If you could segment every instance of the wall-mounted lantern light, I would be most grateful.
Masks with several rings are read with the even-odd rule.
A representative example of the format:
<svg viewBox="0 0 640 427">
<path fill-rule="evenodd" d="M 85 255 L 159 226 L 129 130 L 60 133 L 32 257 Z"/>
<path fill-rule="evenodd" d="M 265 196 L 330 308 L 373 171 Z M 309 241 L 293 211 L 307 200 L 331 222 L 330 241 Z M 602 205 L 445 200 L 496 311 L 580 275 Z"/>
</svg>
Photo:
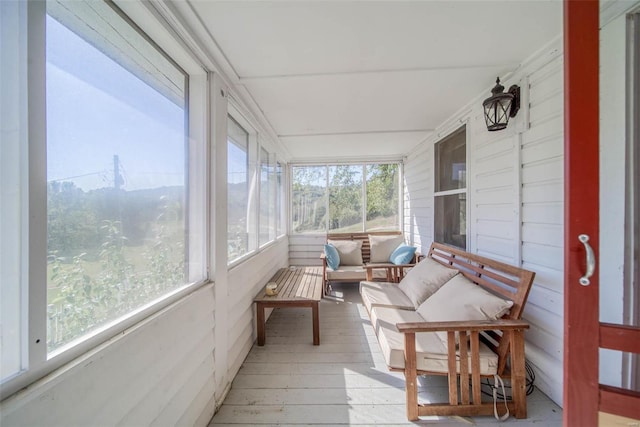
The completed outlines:
<svg viewBox="0 0 640 427">
<path fill-rule="evenodd" d="M 515 117 L 520 107 L 520 87 L 516 85 L 512 85 L 506 93 L 503 92 L 504 88 L 500 83 L 499 76 L 496 80 L 496 85 L 492 90 L 492 96 L 484 100 L 483 105 L 485 119 L 488 131 L 498 131 L 506 128 L 510 117 Z"/>
</svg>

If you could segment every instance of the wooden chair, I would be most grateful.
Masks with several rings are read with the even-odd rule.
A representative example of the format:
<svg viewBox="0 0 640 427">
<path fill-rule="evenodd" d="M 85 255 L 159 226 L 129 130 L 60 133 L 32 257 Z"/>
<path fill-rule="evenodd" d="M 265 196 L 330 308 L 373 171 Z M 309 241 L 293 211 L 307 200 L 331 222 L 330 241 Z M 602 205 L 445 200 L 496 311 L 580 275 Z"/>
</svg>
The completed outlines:
<svg viewBox="0 0 640 427">
<path fill-rule="evenodd" d="M 370 264 L 371 254 L 371 248 L 369 239 L 369 235 L 382 236 L 399 236 L 403 234 L 399 231 L 381 231 L 375 232 L 336 233 L 331 233 L 327 234 L 327 240 L 339 240 L 362 241 L 362 252 L 363 264 L 361 268 L 361 273 L 354 273 L 354 278 L 351 280 L 357 282 L 364 280 L 373 281 L 374 277 L 373 270 L 378 269 L 386 269 L 386 277 L 378 279 L 397 283 L 403 277 L 404 269 L 413 266 L 417 259 L 425 256 L 417 253 L 414 257 L 410 264 L 398 266 L 389 263 L 381 264 Z M 326 256 L 322 252 L 320 256 L 323 266 L 323 275 L 325 286 L 325 294 L 329 292 L 330 279 L 327 270 Z"/>
<path fill-rule="evenodd" d="M 438 415 L 453 415 L 466 416 L 494 414 L 494 403 L 481 401 L 481 381 L 479 355 L 479 341 L 483 340 L 498 356 L 497 374 L 502 378 L 511 380 L 512 399 L 508 404 L 509 411 L 517 418 L 527 418 L 526 395 L 524 332 L 530 325 L 521 319 L 524 307 L 532 285 L 535 273 L 439 243 L 433 243 L 427 256 L 443 264 L 452 266 L 477 285 L 513 302 L 513 306 L 504 318 L 494 321 L 481 321 L 402 323 L 395 325 L 405 338 L 405 367 L 407 416 L 409 420 L 417 420 L 419 416 Z M 421 371 L 416 369 L 416 333 L 446 331 L 448 340 L 448 370 L 446 374 Z M 448 375 L 449 402 L 424 404 L 418 403 L 418 376 L 427 374 Z M 471 363 L 457 363 L 456 349 L 459 353 L 459 360 L 467 360 L 470 354 Z M 458 346 L 455 339 L 456 332 L 460 334 Z"/>
</svg>

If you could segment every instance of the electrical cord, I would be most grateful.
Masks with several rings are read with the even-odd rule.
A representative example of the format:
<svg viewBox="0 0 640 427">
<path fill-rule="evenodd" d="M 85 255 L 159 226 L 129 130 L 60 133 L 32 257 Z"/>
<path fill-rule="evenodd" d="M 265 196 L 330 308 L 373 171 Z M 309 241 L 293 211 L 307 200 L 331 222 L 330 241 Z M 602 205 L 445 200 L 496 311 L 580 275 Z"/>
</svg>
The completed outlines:
<svg viewBox="0 0 640 427">
<path fill-rule="evenodd" d="M 535 373 L 533 369 L 526 360 L 525 362 L 526 379 L 525 383 L 526 389 L 526 395 L 532 394 L 535 388 L 534 386 L 535 378 Z M 481 393 L 487 396 L 493 397 L 493 393 L 494 385 L 491 384 L 488 378 L 482 381 L 481 386 Z M 507 392 L 505 392 L 506 396 L 499 392 L 497 394 L 498 398 L 503 400 L 506 398 L 508 401 L 512 400 L 512 396 Z M 510 390 L 512 386 L 508 385 L 505 385 L 504 388 Z"/>
</svg>

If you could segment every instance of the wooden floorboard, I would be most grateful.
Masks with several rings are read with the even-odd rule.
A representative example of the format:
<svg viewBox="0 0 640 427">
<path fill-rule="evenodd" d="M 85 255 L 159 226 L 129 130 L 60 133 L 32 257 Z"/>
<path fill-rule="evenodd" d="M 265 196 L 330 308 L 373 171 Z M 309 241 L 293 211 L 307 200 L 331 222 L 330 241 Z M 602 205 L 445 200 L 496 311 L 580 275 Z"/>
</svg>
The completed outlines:
<svg viewBox="0 0 640 427">
<path fill-rule="evenodd" d="M 458 418 L 454 417 L 424 417 L 418 422 L 407 422 L 405 411 L 404 378 L 401 373 L 388 371 L 366 312 L 360 301 L 356 284 L 332 284 L 333 294 L 320 302 L 320 346 L 312 346 L 311 310 L 298 308 L 275 309 L 266 325 L 266 343 L 264 347 L 254 345 L 233 382 L 231 390 L 209 425 L 216 426 L 337 426 L 345 425 L 376 426 L 438 425 L 443 427 L 476 425 L 485 426 L 505 426 L 491 417 Z M 560 408 L 537 389 L 527 400 L 529 416 L 526 420 L 509 419 L 506 423 L 521 427 L 542 425 L 553 427 L 562 425 L 562 413 Z M 419 385 L 419 400 L 433 402 L 447 400 L 446 377 L 421 377 Z"/>
</svg>

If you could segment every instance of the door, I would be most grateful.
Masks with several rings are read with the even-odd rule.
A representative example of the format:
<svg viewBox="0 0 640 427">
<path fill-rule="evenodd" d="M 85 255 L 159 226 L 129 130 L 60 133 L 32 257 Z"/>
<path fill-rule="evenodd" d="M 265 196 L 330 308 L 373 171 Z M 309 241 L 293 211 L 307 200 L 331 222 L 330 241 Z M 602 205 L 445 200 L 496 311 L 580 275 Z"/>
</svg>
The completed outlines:
<svg viewBox="0 0 640 427">
<path fill-rule="evenodd" d="M 637 382 L 637 359 L 632 355 L 640 353 L 640 329 L 637 322 L 638 306 L 638 179 L 638 135 L 640 60 L 637 23 L 628 11 L 624 11 L 621 44 L 603 43 L 601 52 L 600 6 L 598 1 L 564 0 L 565 102 L 565 261 L 564 394 L 564 426 L 597 426 L 599 411 L 640 420 L 640 395 Z M 617 58 L 622 58 L 622 82 L 603 79 Z M 612 363 L 620 366 L 618 382 L 614 385 L 602 379 Z M 602 310 L 601 299 L 607 301 L 617 290 L 623 290 L 615 308 Z M 609 217 L 621 225 L 617 233 L 609 233 Z M 618 177 L 619 186 L 606 185 L 613 179 L 610 171 Z M 617 200 L 620 210 L 609 204 L 611 200 Z M 622 115 L 622 120 L 612 114 L 612 109 Z M 611 138 L 617 132 L 622 132 L 622 138 Z M 615 318 L 615 322 L 605 322 L 607 316 Z M 620 253 L 622 257 L 611 257 L 612 253 Z M 600 209 L 601 202 L 607 209 Z"/>
</svg>

